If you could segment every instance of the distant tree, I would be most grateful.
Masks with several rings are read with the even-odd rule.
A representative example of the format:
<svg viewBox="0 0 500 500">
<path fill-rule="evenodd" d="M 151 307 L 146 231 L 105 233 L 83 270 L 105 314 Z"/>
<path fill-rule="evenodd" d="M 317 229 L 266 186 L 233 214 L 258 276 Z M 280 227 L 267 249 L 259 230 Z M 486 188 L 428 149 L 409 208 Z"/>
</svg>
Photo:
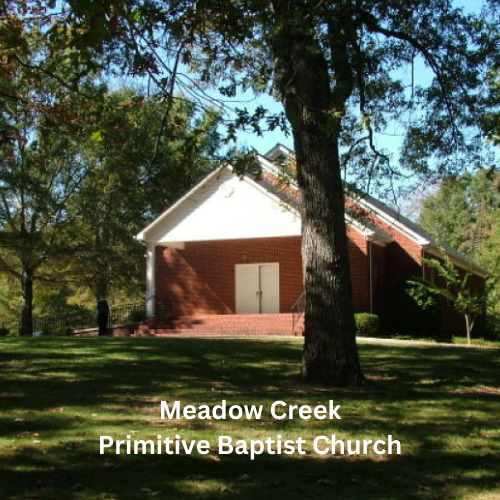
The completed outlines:
<svg viewBox="0 0 500 500">
<path fill-rule="evenodd" d="M 484 113 L 482 122 L 483 126 L 483 131 L 487 138 L 493 142 L 496 146 L 500 146 L 500 60 L 498 54 L 498 45 L 488 73 L 486 79 L 489 91 L 487 97 L 489 104 L 488 110 Z M 491 25 L 492 34 L 489 36 L 497 45 L 500 38 L 500 24 L 497 22 Z M 493 14 L 498 18 L 500 6 L 498 1 L 490 1 L 490 8 Z"/>
<path fill-rule="evenodd" d="M 3 143 L 0 150 L 0 270 L 8 273 L 20 281 L 23 299 L 21 329 L 25 335 L 32 332 L 33 286 L 35 280 L 48 280 L 61 276 L 64 270 L 58 265 L 72 252 L 67 237 L 67 229 L 76 217 L 68 211 L 68 206 L 81 188 L 88 171 L 75 149 L 74 139 L 60 131 L 41 131 L 42 122 L 52 119 L 47 115 L 58 111 L 58 105 L 51 104 L 49 111 L 44 104 L 33 106 L 19 101 L 10 105 L 12 113 L 5 121 L 16 130 L 7 143 Z"/>
<path fill-rule="evenodd" d="M 500 172 L 494 168 L 489 169 L 480 169 L 472 173 L 467 173 L 445 179 L 436 191 L 423 199 L 418 221 L 421 225 L 439 241 L 446 243 L 470 256 L 481 260 L 482 245 L 488 238 L 491 233 L 493 225 L 492 215 L 500 209 Z"/>
<path fill-rule="evenodd" d="M 76 282 L 89 288 L 95 297 L 107 297 L 111 291 L 128 291 L 134 298 L 139 296 L 144 280 L 144 247 L 133 238 L 135 234 L 216 165 L 214 161 L 219 145 L 218 127 L 219 117 L 217 112 L 197 113 L 194 107 L 182 101 L 175 102 L 166 121 L 163 101 L 153 96 L 149 97 L 138 91 L 122 90 L 105 94 L 95 110 L 96 117 L 94 133 L 79 145 L 80 160 L 87 164 L 90 173 L 83 184 L 79 197 L 69 206 L 79 214 L 71 230 L 80 243 L 70 266 Z"/>
<path fill-rule="evenodd" d="M 496 331 L 500 330 L 500 210 L 496 210 L 491 216 L 492 226 L 487 238 L 482 243 L 479 254 L 477 257 L 484 267 L 490 271 L 491 275 L 488 281 L 487 294 L 488 292 L 488 309 L 490 324 L 491 328 L 495 329 Z"/>
<path fill-rule="evenodd" d="M 418 219 L 419 224 L 440 241 L 445 242 L 452 246 L 453 248 L 460 249 L 467 240 L 465 229 L 473 223 L 474 217 L 473 208 L 471 207 L 466 195 L 466 191 L 468 186 L 468 178 L 458 177 L 453 177 L 443 181 L 437 190 L 423 199 L 420 213 Z"/>
<path fill-rule="evenodd" d="M 432 269 L 436 270 L 438 279 L 433 283 L 426 281 L 421 281 L 409 280 L 411 286 L 408 290 L 409 294 L 414 298 L 418 305 L 425 309 L 435 307 L 437 298 L 441 297 L 449 301 L 455 310 L 464 316 L 466 336 L 469 344 L 471 343 L 472 333 L 476 319 L 485 312 L 485 296 L 483 291 L 472 290 L 470 284 L 471 273 L 462 271 L 455 266 L 449 257 L 443 252 L 440 260 L 432 259 L 424 259 L 425 265 Z"/>
<path fill-rule="evenodd" d="M 500 173 L 495 167 L 490 169 L 482 169 L 445 180 L 441 185 L 438 190 L 423 200 L 419 222 L 436 240 L 450 245 L 474 259 L 491 273 L 487 286 L 488 302 L 488 314 L 493 323 L 491 327 L 497 329 L 500 317 Z"/>
<path fill-rule="evenodd" d="M 4 323 L 14 323 L 19 321 L 19 312 L 21 308 L 20 282 L 8 273 L 0 273 L 0 329 Z"/>
<path fill-rule="evenodd" d="M 99 71 L 99 65 L 81 65 L 87 51 L 84 47 L 75 48 L 72 42 L 82 32 L 58 25 L 56 3 L 6 0 L 0 7 L 0 174 L 0 270 L 19 281 L 22 294 L 21 331 L 28 335 L 33 329 L 34 292 L 38 290 L 42 311 L 56 312 L 74 294 L 77 301 L 88 301 L 81 289 L 82 284 L 92 290 L 94 295 L 106 292 L 109 283 L 119 294 L 121 285 L 136 290 L 143 264 L 143 249 L 132 237 L 143 225 L 214 165 L 208 159 L 218 146 L 217 124 L 218 116 L 215 112 L 196 113 L 193 106 L 183 101 L 169 98 L 166 113 L 164 96 L 161 100 L 128 91 L 108 94 L 105 86 L 92 82 L 88 75 Z M 58 283 L 57 290 L 43 289 L 42 282 Z"/>
<path fill-rule="evenodd" d="M 20 282 L 22 293 L 21 330 L 23 334 L 31 334 L 33 327 L 33 306 L 34 282 L 38 280 L 53 280 L 64 273 L 64 258 L 71 253 L 72 247 L 67 238 L 67 230 L 76 217 L 68 211 L 69 204 L 78 194 L 88 173 L 87 165 L 82 162 L 77 147 L 77 136 L 83 133 L 88 111 L 88 96 L 71 91 L 68 87 L 81 80 L 87 71 L 74 62 L 77 51 L 52 45 L 46 36 L 44 10 L 34 5 L 28 8 L 26 2 L 8 2 L 0 8 L 0 168 L 0 269 Z"/>
<path fill-rule="evenodd" d="M 500 68 L 494 68 L 491 72 L 488 79 L 490 88 L 490 99 L 494 104 L 493 111 L 486 113 L 483 119 L 483 129 L 488 138 L 496 145 L 500 145 L 500 111 L 499 107 L 500 97 Z"/>
</svg>

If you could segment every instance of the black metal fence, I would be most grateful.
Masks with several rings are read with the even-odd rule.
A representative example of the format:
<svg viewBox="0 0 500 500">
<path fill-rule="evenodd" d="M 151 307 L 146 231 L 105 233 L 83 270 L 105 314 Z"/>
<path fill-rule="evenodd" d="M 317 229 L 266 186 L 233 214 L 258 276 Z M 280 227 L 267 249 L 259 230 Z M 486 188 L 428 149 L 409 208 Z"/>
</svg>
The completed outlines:
<svg viewBox="0 0 500 500">
<path fill-rule="evenodd" d="M 69 335 L 78 330 L 97 327 L 97 312 L 88 310 L 83 310 L 66 314 L 41 317 L 34 317 L 33 322 L 33 330 L 34 334 L 40 333 L 46 335 Z M 136 324 L 145 321 L 147 315 L 145 303 L 118 304 L 110 307 L 109 326 L 114 326 L 130 324 Z M 21 331 L 21 326 L 19 322 L 15 322 L 2 323 L 0 330 L 0 335 L 20 335 Z"/>
<path fill-rule="evenodd" d="M 147 316 L 146 304 L 144 303 L 136 304 L 138 303 L 132 303 L 130 304 L 123 304 L 110 307 L 109 326 L 115 326 L 129 324 L 141 323 L 145 321 Z"/>
</svg>

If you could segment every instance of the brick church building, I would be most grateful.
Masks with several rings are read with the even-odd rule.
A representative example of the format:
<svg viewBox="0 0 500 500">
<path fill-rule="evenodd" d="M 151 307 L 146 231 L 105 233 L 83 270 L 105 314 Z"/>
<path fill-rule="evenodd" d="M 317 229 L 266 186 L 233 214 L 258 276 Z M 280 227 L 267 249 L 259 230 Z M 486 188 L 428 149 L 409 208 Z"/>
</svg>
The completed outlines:
<svg viewBox="0 0 500 500">
<path fill-rule="evenodd" d="M 136 236 L 147 245 L 147 288 L 151 333 L 176 332 L 296 334 L 300 332 L 300 311 L 304 300 L 301 257 L 301 222 L 298 207 L 300 196 L 293 182 L 284 187 L 280 183 L 283 161 L 293 160 L 293 152 L 279 144 L 265 155 L 256 155 L 261 174 L 247 173 L 240 178 L 233 173 L 230 166 L 224 166 L 212 172 Z M 414 276 L 435 280 L 431 269 L 427 269 L 422 259 L 441 256 L 444 250 L 457 267 L 471 274 L 470 285 L 478 290 L 482 289 L 487 271 L 467 257 L 451 248 L 438 245 L 423 229 L 383 203 L 369 196 L 358 196 L 346 200 L 346 221 L 348 229 L 350 262 L 355 311 L 375 313 L 380 316 L 382 325 L 386 325 L 391 312 L 388 302 L 392 290 L 402 279 Z M 463 331 L 463 319 L 444 301 L 441 305 L 442 329 L 446 331 Z"/>
</svg>

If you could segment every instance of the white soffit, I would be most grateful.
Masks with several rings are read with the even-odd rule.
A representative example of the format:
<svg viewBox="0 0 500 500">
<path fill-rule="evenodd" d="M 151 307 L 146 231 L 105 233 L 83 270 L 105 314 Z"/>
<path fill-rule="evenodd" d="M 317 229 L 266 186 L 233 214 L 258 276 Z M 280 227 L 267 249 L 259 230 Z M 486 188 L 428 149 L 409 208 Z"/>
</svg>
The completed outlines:
<svg viewBox="0 0 500 500">
<path fill-rule="evenodd" d="M 285 157 L 291 158 L 295 157 L 295 155 L 294 151 L 279 143 L 277 143 L 273 148 L 263 155 L 265 157 L 273 161 L 275 160 L 282 155 L 287 156 Z"/>
</svg>

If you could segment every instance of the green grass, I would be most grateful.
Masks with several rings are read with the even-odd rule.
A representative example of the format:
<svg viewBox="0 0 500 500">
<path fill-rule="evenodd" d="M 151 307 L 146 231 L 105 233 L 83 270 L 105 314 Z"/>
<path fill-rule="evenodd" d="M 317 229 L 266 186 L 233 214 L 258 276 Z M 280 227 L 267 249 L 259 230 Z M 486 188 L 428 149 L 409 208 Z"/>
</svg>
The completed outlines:
<svg viewBox="0 0 500 500">
<path fill-rule="evenodd" d="M 472 339 L 471 343 L 474 345 L 491 346 L 496 347 L 500 347 L 500 340 L 494 340 L 476 339 Z M 466 337 L 462 337 L 454 336 L 452 339 L 452 343 L 457 344 L 468 344 L 468 340 Z"/>
<path fill-rule="evenodd" d="M 398 346 L 364 343 L 359 347 L 368 381 L 361 389 L 332 389 L 299 383 L 297 375 L 301 352 L 301 340 L 106 338 L 14 338 L 0 340 L 0 499 L 19 500 L 107 500 L 191 498 L 264 499 L 337 499 L 368 500 L 500 499 L 500 391 L 499 350 L 490 349 L 462 349 L 431 346 Z M 385 438 L 389 433 L 403 443 L 402 455 L 373 456 L 261 455 L 251 462 L 247 456 L 228 455 L 219 457 L 214 449 L 209 455 L 99 455 L 99 435 L 106 435 L 123 440 L 128 433 L 136 440 L 179 434 L 185 439 L 208 439 L 214 446 L 219 435 L 229 435 L 236 439 L 257 439 L 280 434 L 287 439 L 301 436 L 309 442 L 316 436 L 333 434 L 344 439 Z M 231 404 L 263 404 L 267 412 L 261 421 L 160 421 L 160 400 L 181 400 L 183 404 L 218 404 L 224 398 Z M 293 404 L 321 404 L 332 400 L 341 405 L 341 421 L 272 420 L 267 410 L 277 398 Z M 237 480 L 243 473 L 251 476 L 249 481 Z"/>
<path fill-rule="evenodd" d="M 456 336 L 452 336 L 451 339 L 437 339 L 430 337 L 417 337 L 406 335 L 397 334 L 379 338 L 385 338 L 399 340 L 422 341 L 426 342 L 443 343 L 464 344 L 468 344 L 468 340 L 466 337 Z M 473 338 L 471 342 L 472 345 L 483 346 L 500 347 L 500 340 L 488 340 L 480 338 L 478 339 Z"/>
</svg>

